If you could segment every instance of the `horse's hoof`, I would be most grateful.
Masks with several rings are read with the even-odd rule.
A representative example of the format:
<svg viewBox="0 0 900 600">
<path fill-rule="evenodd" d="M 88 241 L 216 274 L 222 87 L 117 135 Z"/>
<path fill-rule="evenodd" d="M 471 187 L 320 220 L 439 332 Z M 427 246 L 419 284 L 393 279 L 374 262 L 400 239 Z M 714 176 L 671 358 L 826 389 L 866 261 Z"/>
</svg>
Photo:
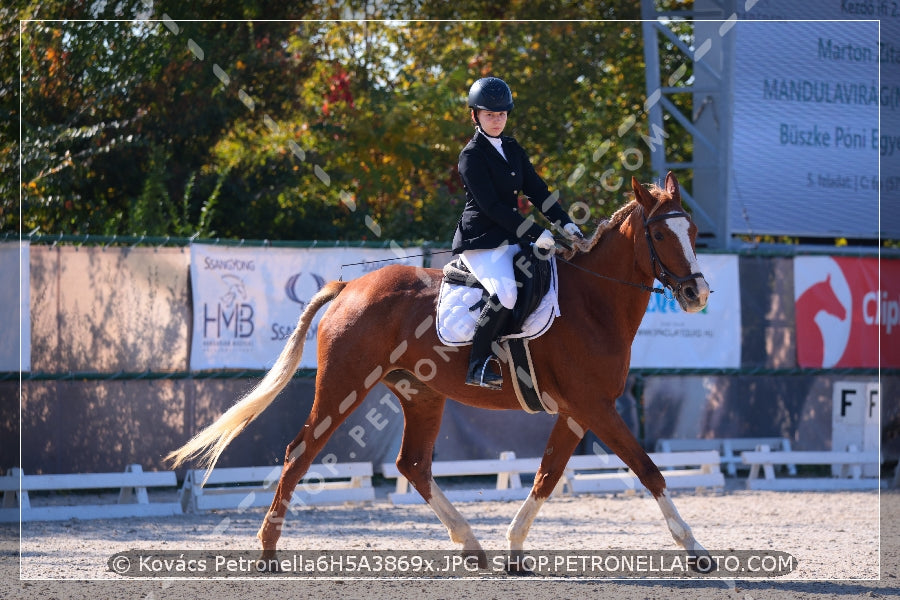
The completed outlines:
<svg viewBox="0 0 900 600">
<path fill-rule="evenodd" d="M 515 576 L 535 576 L 534 571 L 526 567 L 525 561 L 526 557 L 522 551 L 512 551 L 506 558 L 505 570 L 508 575 Z M 532 560 L 530 564 L 535 564 Z"/>
<path fill-rule="evenodd" d="M 466 564 L 469 565 L 474 561 L 480 571 L 488 569 L 488 559 L 485 551 L 481 549 L 478 550 L 470 551 L 464 551 L 463 556 Z"/>
<path fill-rule="evenodd" d="M 263 550 L 256 564 L 257 572 L 262 573 L 280 573 L 281 569 L 277 559 L 275 550 Z"/>
<path fill-rule="evenodd" d="M 700 574 L 707 575 L 711 573 L 715 570 L 716 563 L 712 559 L 710 554 L 704 549 L 703 549 L 689 553 L 687 562 L 692 571 Z"/>
</svg>

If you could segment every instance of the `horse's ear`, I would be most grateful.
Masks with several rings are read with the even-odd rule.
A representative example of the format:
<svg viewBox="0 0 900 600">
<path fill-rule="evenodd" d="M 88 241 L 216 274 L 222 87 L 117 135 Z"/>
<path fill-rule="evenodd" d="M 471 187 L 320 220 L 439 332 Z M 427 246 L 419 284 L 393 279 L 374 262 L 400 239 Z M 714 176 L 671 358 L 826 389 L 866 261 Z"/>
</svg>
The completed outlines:
<svg viewBox="0 0 900 600">
<path fill-rule="evenodd" d="M 648 213 L 652 210 L 656 203 L 656 199 L 639 183 L 636 177 L 632 176 L 632 186 L 636 199 L 645 209 Z"/>
<path fill-rule="evenodd" d="M 680 204 L 681 203 L 680 188 L 677 180 L 673 172 L 669 171 L 666 176 L 665 181 L 665 189 L 671 196 L 675 200 Z"/>
</svg>

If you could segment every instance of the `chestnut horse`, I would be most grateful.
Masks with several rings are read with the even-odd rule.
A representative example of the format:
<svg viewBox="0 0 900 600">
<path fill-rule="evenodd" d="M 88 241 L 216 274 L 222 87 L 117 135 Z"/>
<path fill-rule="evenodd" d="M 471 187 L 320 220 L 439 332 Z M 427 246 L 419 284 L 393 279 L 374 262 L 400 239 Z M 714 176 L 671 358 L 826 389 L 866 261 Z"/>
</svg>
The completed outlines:
<svg viewBox="0 0 900 600">
<path fill-rule="evenodd" d="M 201 456 L 210 471 L 227 445 L 276 398 L 293 376 L 299 363 L 307 331 L 318 309 L 331 302 L 318 327 L 318 363 L 314 404 L 302 430 L 286 449 L 284 465 L 273 500 L 258 533 L 265 559 L 273 557 L 293 491 L 333 432 L 381 380 L 400 400 L 405 421 L 397 467 L 427 502 L 465 554 L 485 561 L 485 555 L 468 522 L 450 503 L 431 475 L 432 456 L 446 398 L 476 407 L 491 409 L 521 409 L 506 369 L 502 391 L 464 385 L 468 354 L 438 342 L 434 317 L 442 272 L 406 266 L 388 266 L 348 282 L 330 282 L 311 299 L 276 363 L 256 387 L 219 418 L 167 458 L 177 466 L 189 458 Z M 559 265 L 559 297 L 561 315 L 547 333 L 531 342 L 536 374 L 558 413 L 531 491 L 507 530 L 510 558 L 520 557 L 528 531 L 539 510 L 554 489 L 572 453 L 588 428 L 621 458 L 656 499 L 674 539 L 693 557 L 706 554 L 669 498 L 663 476 L 616 411 L 615 400 L 623 393 L 629 367 L 631 346 L 649 301 L 654 278 L 669 288 L 685 312 L 700 312 L 707 303 L 709 287 L 699 269 L 695 251 L 696 227 L 682 206 L 677 179 L 669 172 L 663 189 L 654 185 L 646 189 L 632 177 L 635 198 L 602 224 L 590 238 L 578 240 Z"/>
</svg>

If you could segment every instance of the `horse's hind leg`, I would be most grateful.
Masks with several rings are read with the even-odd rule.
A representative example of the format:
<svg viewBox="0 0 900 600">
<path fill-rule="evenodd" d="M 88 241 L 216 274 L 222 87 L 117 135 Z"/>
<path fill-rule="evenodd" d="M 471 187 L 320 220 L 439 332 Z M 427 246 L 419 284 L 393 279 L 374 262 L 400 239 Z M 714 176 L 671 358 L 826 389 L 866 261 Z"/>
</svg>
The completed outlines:
<svg viewBox="0 0 900 600">
<path fill-rule="evenodd" d="M 359 390 L 349 388 L 345 382 L 354 380 L 347 372 L 339 377 L 328 376 L 336 371 L 320 368 L 317 375 L 315 398 L 311 411 L 302 429 L 295 439 L 287 446 L 283 469 L 275 493 L 273 500 L 257 535 L 262 545 L 264 559 L 273 557 L 293 492 L 303 475 L 307 473 L 314 459 L 337 428 L 365 397 L 367 392 L 361 385 Z"/>
<path fill-rule="evenodd" d="M 583 430 L 567 417 L 560 416 L 553 427 L 539 468 L 536 474 L 531 492 L 517 512 L 507 531 L 507 536 L 509 547 L 509 559 L 507 570 L 511 572 L 525 572 L 521 566 L 524 553 L 524 541 L 542 505 L 555 489 L 576 446 L 583 436 Z"/>
<path fill-rule="evenodd" d="M 462 545 L 463 553 L 468 557 L 477 557 L 480 567 L 487 568 L 487 558 L 469 523 L 450 502 L 432 477 L 432 457 L 434 446 L 440 427 L 445 399 L 409 374 L 400 371 L 388 375 L 383 382 L 400 398 L 405 420 L 400 450 L 396 462 L 399 471 L 413 486 L 431 508 L 442 523 L 447 527 L 451 541 Z"/>
</svg>

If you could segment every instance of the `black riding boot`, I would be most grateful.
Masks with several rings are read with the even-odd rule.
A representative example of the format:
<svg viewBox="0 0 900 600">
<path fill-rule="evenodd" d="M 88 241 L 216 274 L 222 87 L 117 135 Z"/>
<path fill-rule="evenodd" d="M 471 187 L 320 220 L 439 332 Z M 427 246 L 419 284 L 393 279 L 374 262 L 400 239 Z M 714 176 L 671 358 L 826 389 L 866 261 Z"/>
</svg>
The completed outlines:
<svg viewBox="0 0 900 600">
<path fill-rule="evenodd" d="M 484 387 L 499 390 L 502 386 L 502 374 L 492 369 L 491 361 L 499 361 L 492 349 L 492 345 L 495 340 L 504 334 L 504 328 L 512 311 L 501 304 L 494 294 L 487 302 L 480 315 L 475 328 L 466 379 L 466 384 Z"/>
</svg>

